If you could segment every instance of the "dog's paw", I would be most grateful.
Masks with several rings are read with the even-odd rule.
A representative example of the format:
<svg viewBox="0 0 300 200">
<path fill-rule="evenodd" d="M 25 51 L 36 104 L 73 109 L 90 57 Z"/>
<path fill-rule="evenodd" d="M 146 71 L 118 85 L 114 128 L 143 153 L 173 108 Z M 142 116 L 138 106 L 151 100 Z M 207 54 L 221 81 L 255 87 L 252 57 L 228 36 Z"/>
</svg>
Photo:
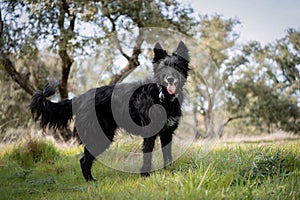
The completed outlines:
<svg viewBox="0 0 300 200">
<path fill-rule="evenodd" d="M 87 180 L 87 182 L 96 182 L 98 180 L 94 178 L 90 178 L 92 179 Z"/>
<path fill-rule="evenodd" d="M 96 182 L 98 180 L 92 177 L 94 176 L 88 176 L 84 178 L 86 179 L 85 180 L 88 182 Z"/>
<path fill-rule="evenodd" d="M 149 177 L 150 176 L 149 172 L 144 172 L 140 174 L 142 175 L 141 176 L 145 178 Z"/>
</svg>

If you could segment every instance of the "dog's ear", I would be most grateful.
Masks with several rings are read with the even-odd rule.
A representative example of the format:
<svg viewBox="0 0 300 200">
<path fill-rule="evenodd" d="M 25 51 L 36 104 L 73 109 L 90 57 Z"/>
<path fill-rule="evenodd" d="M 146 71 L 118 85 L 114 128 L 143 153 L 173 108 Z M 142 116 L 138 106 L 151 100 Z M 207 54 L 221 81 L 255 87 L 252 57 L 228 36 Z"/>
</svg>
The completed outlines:
<svg viewBox="0 0 300 200">
<path fill-rule="evenodd" d="M 187 62 L 191 61 L 190 60 L 189 52 L 188 49 L 185 44 L 181 41 L 180 41 L 176 49 L 173 53 L 173 55 L 175 55 L 183 59 Z"/>
<path fill-rule="evenodd" d="M 160 43 L 157 42 L 154 47 L 153 52 L 154 50 L 154 54 L 153 63 L 155 63 L 161 60 L 162 59 L 163 59 L 168 55 L 166 51 L 164 50 L 160 44 Z"/>
</svg>

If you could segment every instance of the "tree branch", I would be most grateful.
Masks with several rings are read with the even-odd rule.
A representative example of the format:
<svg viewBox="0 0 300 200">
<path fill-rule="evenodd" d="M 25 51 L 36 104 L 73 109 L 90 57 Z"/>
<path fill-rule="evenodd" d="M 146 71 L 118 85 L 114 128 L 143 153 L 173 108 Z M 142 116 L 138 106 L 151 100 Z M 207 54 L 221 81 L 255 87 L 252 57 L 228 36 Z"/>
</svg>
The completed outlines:
<svg viewBox="0 0 300 200">
<path fill-rule="evenodd" d="M 117 46 L 118 49 L 123 56 L 129 61 L 130 61 L 130 56 L 125 53 L 122 48 L 119 39 L 118 41 L 118 37 L 116 40 Z"/>
<path fill-rule="evenodd" d="M 15 82 L 17 82 L 20 86 L 20 87 L 24 89 L 28 94 L 33 95 L 35 91 L 35 89 L 31 84 L 29 81 L 28 76 L 21 74 L 17 71 L 14 65 L 11 61 L 1 50 L 0 57 L 0 63 Z"/>
<path fill-rule="evenodd" d="M 20 74 L 16 69 L 15 66 L 4 52 L 3 49 L 3 44 L 4 38 L 3 40 L 4 28 L 4 23 L 2 19 L 1 9 L 0 12 L 0 55 L 0 63 L 11 77 L 12 79 L 20 85 L 20 87 L 24 89 L 28 94 L 33 95 L 35 91 L 35 89 L 30 83 L 27 75 Z"/>
<path fill-rule="evenodd" d="M 141 46 L 144 40 L 143 35 L 143 33 L 140 29 L 140 33 L 138 36 L 136 40 L 136 43 L 133 50 L 131 57 L 128 56 L 128 63 L 125 68 L 121 70 L 121 72 L 112 76 L 110 80 L 110 84 L 116 83 L 125 79 L 136 67 L 140 65 L 138 58 L 142 51 L 141 50 Z"/>
<path fill-rule="evenodd" d="M 117 34 L 116 36 L 116 43 L 117 47 L 120 52 L 128 61 L 130 60 L 130 56 L 125 53 L 122 48 L 120 42 L 117 37 Z M 119 17 L 121 16 L 119 15 L 113 19 L 109 14 L 105 16 L 110 20 L 110 21 L 112 25 L 112 32 L 116 32 L 116 26 L 115 22 L 118 18 Z"/>
<path fill-rule="evenodd" d="M 226 125 L 231 121 L 238 119 L 249 117 L 249 115 L 239 115 L 234 117 L 230 117 L 222 124 L 221 124 L 218 130 L 217 135 L 218 136 L 221 138 L 223 134 L 223 130 Z"/>
</svg>

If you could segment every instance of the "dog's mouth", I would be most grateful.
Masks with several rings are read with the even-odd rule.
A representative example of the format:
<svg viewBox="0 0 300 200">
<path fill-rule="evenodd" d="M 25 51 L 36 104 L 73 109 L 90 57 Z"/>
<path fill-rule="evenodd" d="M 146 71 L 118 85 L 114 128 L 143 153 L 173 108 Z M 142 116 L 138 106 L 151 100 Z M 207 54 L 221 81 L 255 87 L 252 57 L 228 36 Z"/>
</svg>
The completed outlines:
<svg viewBox="0 0 300 200">
<path fill-rule="evenodd" d="M 167 77 L 165 81 L 167 84 L 167 92 L 171 95 L 175 94 L 176 92 L 176 84 L 177 80 L 174 78 L 170 76 L 168 77 Z"/>
<path fill-rule="evenodd" d="M 168 83 L 167 88 L 167 92 L 171 95 L 175 94 L 176 90 L 176 88 L 175 84 L 171 83 Z"/>
</svg>

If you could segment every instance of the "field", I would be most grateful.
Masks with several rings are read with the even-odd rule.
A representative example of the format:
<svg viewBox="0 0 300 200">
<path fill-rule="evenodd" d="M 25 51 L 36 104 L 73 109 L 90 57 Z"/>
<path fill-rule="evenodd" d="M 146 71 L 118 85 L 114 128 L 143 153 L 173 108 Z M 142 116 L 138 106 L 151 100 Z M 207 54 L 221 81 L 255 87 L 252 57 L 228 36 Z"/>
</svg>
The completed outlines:
<svg viewBox="0 0 300 200">
<path fill-rule="evenodd" d="M 201 145 L 194 143 L 184 155 L 167 168 L 153 172 L 149 178 L 143 178 L 136 174 L 121 172 L 107 167 L 99 162 L 94 163 L 93 172 L 98 181 L 93 183 L 87 183 L 82 177 L 78 160 L 81 156 L 82 147 L 58 147 L 52 143 L 47 141 L 32 140 L 23 144 L 1 146 L 0 155 L 0 199 L 130 199 L 290 199 L 300 199 L 300 140 L 284 140 L 273 142 L 230 143 L 224 142 L 219 143 L 207 154 L 201 154 Z"/>
</svg>

